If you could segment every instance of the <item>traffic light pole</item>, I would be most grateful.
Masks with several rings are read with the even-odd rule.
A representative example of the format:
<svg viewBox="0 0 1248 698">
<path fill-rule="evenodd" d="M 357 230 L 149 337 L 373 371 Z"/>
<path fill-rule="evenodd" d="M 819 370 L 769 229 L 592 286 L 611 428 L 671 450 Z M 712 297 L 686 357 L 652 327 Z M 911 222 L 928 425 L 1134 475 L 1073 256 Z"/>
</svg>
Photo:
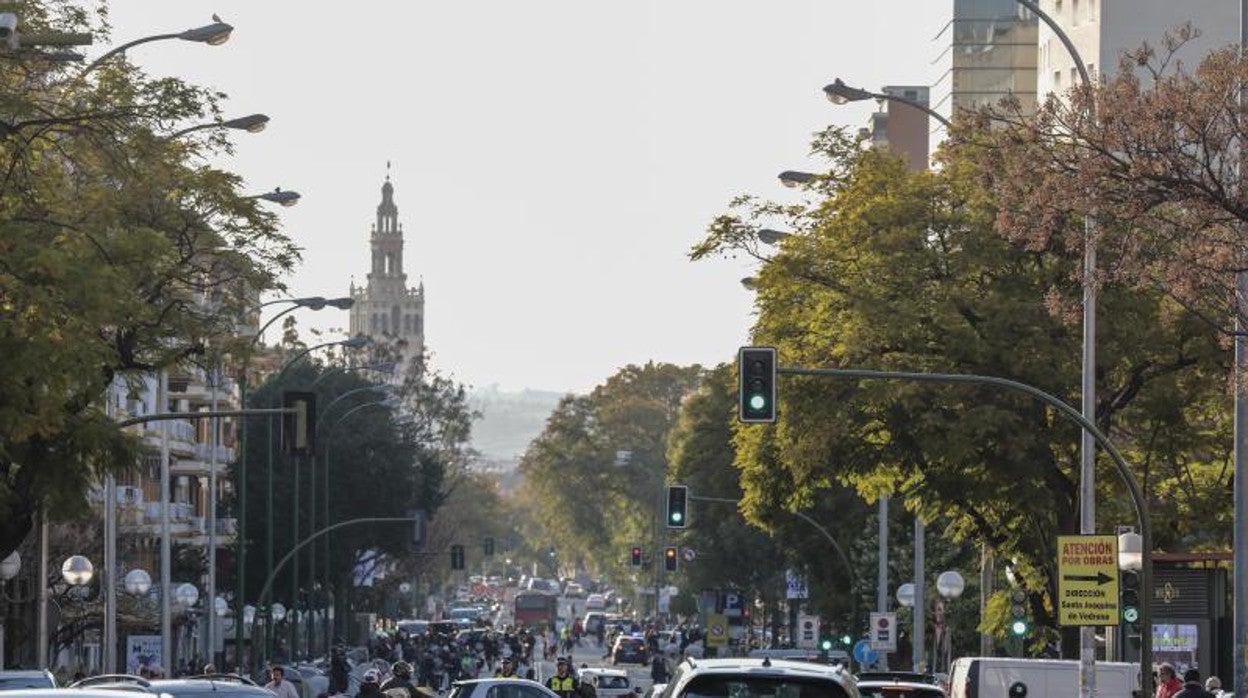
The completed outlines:
<svg viewBox="0 0 1248 698">
<path fill-rule="evenodd" d="M 949 383 L 987 385 L 1025 394 L 1048 405 L 1079 425 L 1083 431 L 1099 444 L 1111 458 L 1131 497 L 1140 529 L 1142 553 L 1140 608 L 1141 642 L 1140 675 L 1142 696 L 1152 695 L 1152 636 L 1150 591 L 1152 587 L 1151 553 L 1152 537 L 1147 503 L 1138 484 L 1118 449 L 1099 428 L 1076 409 L 1051 394 L 1028 384 L 1003 378 L 970 374 L 952 374 L 821 368 L 777 367 L 777 374 L 893 381 Z M 916 604 L 923 602 L 916 598 Z"/>
</svg>

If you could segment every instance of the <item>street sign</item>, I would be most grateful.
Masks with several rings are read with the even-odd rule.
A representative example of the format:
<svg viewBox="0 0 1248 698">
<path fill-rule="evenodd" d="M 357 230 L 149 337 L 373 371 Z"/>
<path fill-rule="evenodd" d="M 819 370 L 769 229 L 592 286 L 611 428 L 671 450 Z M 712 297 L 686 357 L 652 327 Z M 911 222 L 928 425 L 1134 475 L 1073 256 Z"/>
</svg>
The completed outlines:
<svg viewBox="0 0 1248 698">
<path fill-rule="evenodd" d="M 817 649 L 818 641 L 820 634 L 820 620 L 818 616 L 802 615 L 798 615 L 798 621 L 799 635 L 797 639 L 797 647 L 800 649 Z"/>
<path fill-rule="evenodd" d="M 869 640 L 871 649 L 886 652 L 896 652 L 897 630 L 896 618 L 894 613 L 870 613 L 870 636 Z"/>
<path fill-rule="evenodd" d="M 1117 537 L 1113 535 L 1058 536 L 1058 623 L 1063 626 L 1101 626 L 1118 625 L 1120 618 Z"/>
<path fill-rule="evenodd" d="M 791 569 L 786 571 L 786 599 L 791 600 L 802 600 L 810 598 L 807 583 L 804 577 L 796 571 Z"/>
<path fill-rule="evenodd" d="M 869 640 L 860 640 L 854 645 L 852 653 L 853 658 L 860 666 L 867 667 L 874 666 L 879 659 L 879 655 L 877 651 L 871 648 Z"/>
<path fill-rule="evenodd" d="M 707 614 L 707 622 L 705 646 L 709 647 L 724 647 L 727 645 L 729 629 L 727 616 L 720 614 Z"/>
<path fill-rule="evenodd" d="M 740 591 L 734 590 L 725 590 L 723 597 L 723 615 L 728 618 L 737 618 L 742 617 L 742 611 L 744 602 Z"/>
<path fill-rule="evenodd" d="M 682 548 L 682 555 L 683 559 L 687 562 L 693 562 L 696 558 L 696 552 L 693 548 Z"/>
</svg>

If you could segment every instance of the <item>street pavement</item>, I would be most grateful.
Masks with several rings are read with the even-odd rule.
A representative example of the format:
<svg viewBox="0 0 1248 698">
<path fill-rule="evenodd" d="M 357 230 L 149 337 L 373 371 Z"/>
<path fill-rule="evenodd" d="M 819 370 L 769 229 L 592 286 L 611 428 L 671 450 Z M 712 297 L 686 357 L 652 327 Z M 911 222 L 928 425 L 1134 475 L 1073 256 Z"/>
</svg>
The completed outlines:
<svg viewBox="0 0 1248 698">
<path fill-rule="evenodd" d="M 574 647 L 572 656 L 575 667 L 580 668 L 583 664 L 590 668 L 613 668 L 626 670 L 633 684 L 640 687 L 644 692 L 651 684 L 649 667 L 634 664 L 612 667 L 610 659 L 603 656 L 608 650 L 604 647 L 598 647 L 596 638 L 585 637 L 579 646 Z M 559 597 L 559 615 L 562 622 L 569 622 L 576 617 L 583 618 L 586 612 L 584 599 Z M 538 661 L 535 667 L 538 679 L 543 682 L 555 672 L 554 662 Z M 542 647 L 540 643 L 535 652 L 538 656 L 542 656 Z"/>
</svg>

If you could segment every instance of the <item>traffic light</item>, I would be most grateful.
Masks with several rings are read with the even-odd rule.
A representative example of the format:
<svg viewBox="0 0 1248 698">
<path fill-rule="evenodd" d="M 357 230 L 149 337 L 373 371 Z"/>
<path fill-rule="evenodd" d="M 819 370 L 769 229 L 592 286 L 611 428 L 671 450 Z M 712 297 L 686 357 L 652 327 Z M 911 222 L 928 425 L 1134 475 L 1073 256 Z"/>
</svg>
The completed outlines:
<svg viewBox="0 0 1248 698">
<path fill-rule="evenodd" d="M 1009 626 L 1010 635 L 1017 637 L 1022 637 L 1027 635 L 1030 629 L 1030 625 L 1027 616 L 1027 595 L 1025 591 L 1021 589 L 1016 589 L 1011 592 L 1011 620 Z"/>
<path fill-rule="evenodd" d="M 668 547 L 664 549 L 664 567 L 667 572 L 676 572 L 678 569 L 678 549 L 675 547 Z"/>
<path fill-rule="evenodd" d="M 667 527 L 681 529 L 688 525 L 688 487 L 683 485 L 669 485 L 667 495 Z"/>
<path fill-rule="evenodd" d="M 294 455 L 305 455 L 311 452 L 315 445 L 316 405 L 316 393 L 286 390 L 283 394 L 283 409 L 294 409 L 294 413 L 282 413 L 281 445 L 286 453 Z"/>
<path fill-rule="evenodd" d="M 640 568 L 643 563 L 643 549 L 639 546 L 634 546 L 631 551 L 630 565 L 635 568 Z"/>
<path fill-rule="evenodd" d="M 739 374 L 739 420 L 744 423 L 773 423 L 776 419 L 776 382 L 777 372 L 776 349 L 771 347 L 742 347 L 739 352 L 738 370 Z"/>
<path fill-rule="evenodd" d="M 451 556 L 451 569 L 454 571 L 460 571 L 465 569 L 465 562 L 464 547 L 461 545 L 452 545 L 450 550 Z"/>
<path fill-rule="evenodd" d="M 833 640 L 829 637 L 820 638 L 819 647 L 822 652 L 826 652 L 830 651 L 833 647 Z"/>
<path fill-rule="evenodd" d="M 1120 585 L 1121 619 L 1127 624 L 1129 633 L 1138 633 L 1140 617 L 1140 582 L 1138 570 L 1125 570 L 1121 572 Z"/>
<path fill-rule="evenodd" d="M 847 634 L 843 634 L 840 639 L 843 646 L 848 647 L 853 643 L 851 635 Z"/>
<path fill-rule="evenodd" d="M 484 554 L 486 556 L 493 556 L 495 552 L 495 541 L 493 537 L 486 537 L 483 542 Z"/>
</svg>

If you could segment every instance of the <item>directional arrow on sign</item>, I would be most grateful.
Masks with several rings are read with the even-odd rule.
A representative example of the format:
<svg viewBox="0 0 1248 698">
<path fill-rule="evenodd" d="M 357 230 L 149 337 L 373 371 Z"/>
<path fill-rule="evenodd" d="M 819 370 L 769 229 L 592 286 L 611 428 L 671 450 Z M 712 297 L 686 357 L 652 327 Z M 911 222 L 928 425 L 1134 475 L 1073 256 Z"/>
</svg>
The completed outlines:
<svg viewBox="0 0 1248 698">
<path fill-rule="evenodd" d="M 1063 581 L 1090 582 L 1094 582 L 1099 586 L 1113 581 L 1113 577 L 1108 575 L 1103 572 L 1099 572 L 1095 575 L 1063 575 Z"/>
</svg>

